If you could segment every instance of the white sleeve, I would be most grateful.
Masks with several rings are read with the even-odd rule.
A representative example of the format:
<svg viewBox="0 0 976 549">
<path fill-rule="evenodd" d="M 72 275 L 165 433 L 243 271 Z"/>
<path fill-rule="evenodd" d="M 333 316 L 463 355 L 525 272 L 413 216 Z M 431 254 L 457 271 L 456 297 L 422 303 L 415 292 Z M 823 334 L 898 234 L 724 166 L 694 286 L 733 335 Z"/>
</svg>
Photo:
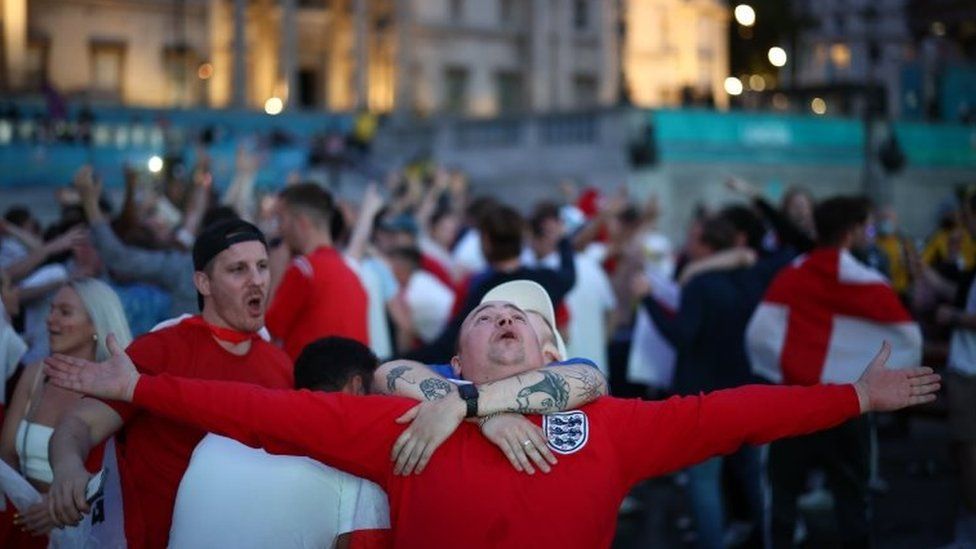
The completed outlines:
<svg viewBox="0 0 976 549">
<path fill-rule="evenodd" d="M 376 483 L 363 479 L 357 479 L 358 488 L 350 491 L 353 499 L 348 507 L 352 513 L 342 512 L 339 527 L 337 534 L 341 534 L 359 530 L 386 529 L 390 527 L 388 498 L 386 494 Z M 343 508 L 347 502 L 343 501 Z"/>
</svg>

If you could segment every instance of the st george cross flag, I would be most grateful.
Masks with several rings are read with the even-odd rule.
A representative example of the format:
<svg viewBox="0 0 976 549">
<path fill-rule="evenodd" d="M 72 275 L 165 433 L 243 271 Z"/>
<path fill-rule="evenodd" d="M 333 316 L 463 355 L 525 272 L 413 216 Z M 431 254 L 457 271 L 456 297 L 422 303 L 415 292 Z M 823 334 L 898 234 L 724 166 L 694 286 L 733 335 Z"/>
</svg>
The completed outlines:
<svg viewBox="0 0 976 549">
<path fill-rule="evenodd" d="M 904 368 L 920 364 L 922 340 L 920 329 L 881 274 L 857 261 L 848 251 L 835 248 L 820 248 L 799 258 L 777 275 L 751 319 L 746 334 L 747 350 L 754 373 L 776 383 L 807 385 L 822 383 L 850 383 L 857 380 L 886 339 L 893 347 L 887 368 Z"/>
</svg>

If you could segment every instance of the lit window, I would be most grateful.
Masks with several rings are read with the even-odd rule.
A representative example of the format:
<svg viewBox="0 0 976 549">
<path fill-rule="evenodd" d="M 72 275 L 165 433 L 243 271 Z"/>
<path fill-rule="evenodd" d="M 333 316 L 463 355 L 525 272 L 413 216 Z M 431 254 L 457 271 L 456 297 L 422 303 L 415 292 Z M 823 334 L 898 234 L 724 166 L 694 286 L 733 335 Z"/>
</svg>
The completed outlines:
<svg viewBox="0 0 976 549">
<path fill-rule="evenodd" d="M 91 61 L 91 77 L 90 86 L 95 93 L 121 98 L 122 94 L 124 55 L 125 57 L 125 44 L 113 42 L 94 42 L 90 45 Z"/>
<path fill-rule="evenodd" d="M 831 45 L 830 49 L 830 58 L 833 65 L 838 68 L 843 68 L 845 69 L 850 67 L 851 59 L 851 54 L 850 49 L 846 44 L 839 43 Z"/>
</svg>

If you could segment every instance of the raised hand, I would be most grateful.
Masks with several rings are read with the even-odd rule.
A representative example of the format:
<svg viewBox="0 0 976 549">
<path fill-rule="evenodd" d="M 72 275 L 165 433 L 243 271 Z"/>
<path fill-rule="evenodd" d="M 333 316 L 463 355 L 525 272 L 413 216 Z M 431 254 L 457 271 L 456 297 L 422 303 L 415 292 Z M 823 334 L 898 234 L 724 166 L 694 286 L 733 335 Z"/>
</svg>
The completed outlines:
<svg viewBox="0 0 976 549">
<path fill-rule="evenodd" d="M 499 414 L 485 417 L 480 421 L 481 431 L 483 435 L 500 448 L 515 469 L 531 475 L 535 473 L 532 463 L 545 473 L 551 472 L 551 466 L 556 464 L 557 460 L 548 447 L 545 435 L 541 428 L 519 414 Z"/>
<path fill-rule="evenodd" d="M 85 243 L 88 237 L 88 230 L 79 224 L 60 235 L 45 243 L 45 249 L 48 255 L 52 255 L 61 253 L 71 249 L 77 245 Z"/>
<path fill-rule="evenodd" d="M 931 402 L 936 399 L 935 393 L 939 390 L 941 377 L 928 367 L 920 367 L 901 369 L 886 369 L 885 365 L 891 353 L 891 345 L 885 340 L 881 349 L 855 384 L 860 402 L 862 412 L 878 412 L 893 411 L 910 406 Z"/>
<path fill-rule="evenodd" d="M 422 403 L 412 408 L 395 421 L 399 423 L 412 423 L 396 440 L 391 453 L 391 460 L 395 461 L 394 474 L 402 475 L 417 474 L 423 471 L 434 451 L 454 432 L 463 419 L 465 407 L 460 398 L 455 395 L 448 395 L 441 399 Z"/>
<path fill-rule="evenodd" d="M 105 399 L 131 401 L 135 386 L 139 375 L 133 363 L 119 345 L 114 335 L 110 334 L 105 342 L 112 356 L 103 362 L 95 362 L 59 354 L 53 355 L 45 359 L 45 374 L 49 376 L 51 383 L 62 388 Z"/>
</svg>

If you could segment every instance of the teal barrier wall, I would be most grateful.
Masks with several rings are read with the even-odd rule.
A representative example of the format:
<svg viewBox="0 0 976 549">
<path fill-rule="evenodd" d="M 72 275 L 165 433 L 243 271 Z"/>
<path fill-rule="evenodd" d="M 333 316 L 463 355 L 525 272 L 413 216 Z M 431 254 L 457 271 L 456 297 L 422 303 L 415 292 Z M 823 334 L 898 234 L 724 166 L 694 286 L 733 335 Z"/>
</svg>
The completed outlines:
<svg viewBox="0 0 976 549">
<path fill-rule="evenodd" d="M 863 124 L 859 119 L 743 112 L 723 112 L 700 110 L 653 110 L 644 113 L 653 124 L 659 157 L 662 162 L 690 163 L 731 162 L 774 165 L 802 165 L 811 164 L 856 166 L 863 162 Z M 907 158 L 909 167 L 976 167 L 976 128 L 958 125 L 899 122 L 894 124 L 894 131 Z"/>
</svg>

